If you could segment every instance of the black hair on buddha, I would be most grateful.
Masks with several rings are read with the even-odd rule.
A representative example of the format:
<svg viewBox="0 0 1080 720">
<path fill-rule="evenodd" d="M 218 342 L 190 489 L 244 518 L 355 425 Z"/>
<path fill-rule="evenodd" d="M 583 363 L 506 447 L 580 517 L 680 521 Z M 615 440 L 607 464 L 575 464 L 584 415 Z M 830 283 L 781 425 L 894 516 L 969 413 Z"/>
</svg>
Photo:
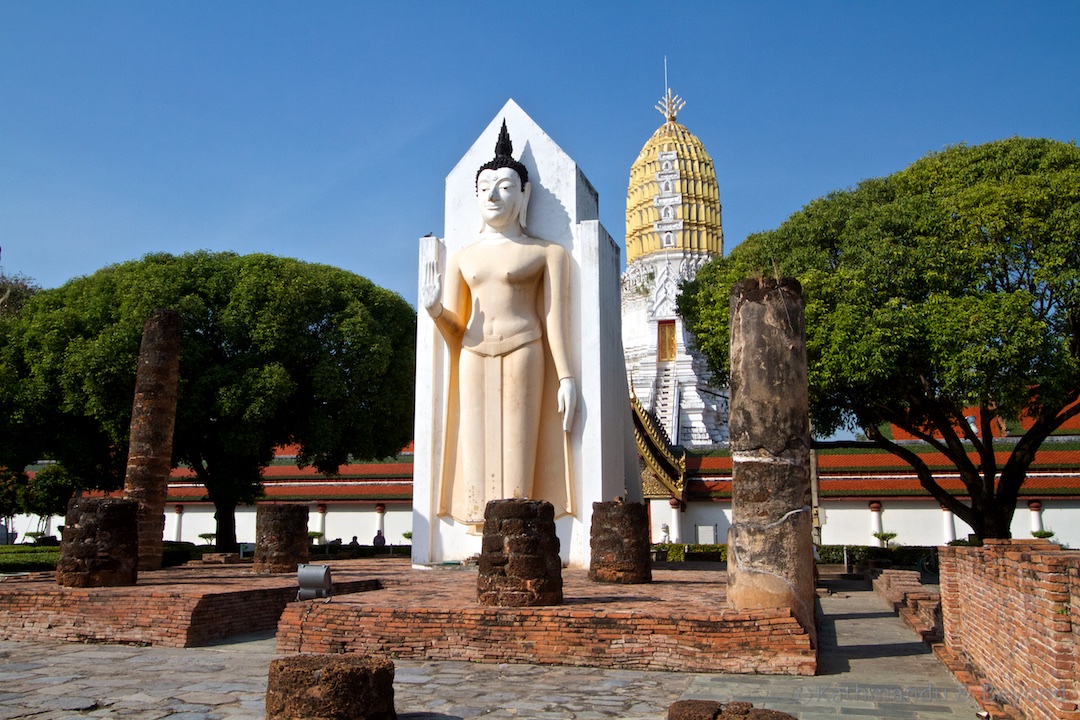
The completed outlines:
<svg viewBox="0 0 1080 720">
<path fill-rule="evenodd" d="M 477 186 L 480 173 L 489 169 L 493 170 L 505 167 L 513 168 L 518 175 L 523 189 L 528 180 L 528 171 L 524 165 L 512 157 L 513 150 L 505 119 L 504 118 L 495 149 L 495 158 L 481 166 L 477 172 L 476 180 Z"/>
</svg>

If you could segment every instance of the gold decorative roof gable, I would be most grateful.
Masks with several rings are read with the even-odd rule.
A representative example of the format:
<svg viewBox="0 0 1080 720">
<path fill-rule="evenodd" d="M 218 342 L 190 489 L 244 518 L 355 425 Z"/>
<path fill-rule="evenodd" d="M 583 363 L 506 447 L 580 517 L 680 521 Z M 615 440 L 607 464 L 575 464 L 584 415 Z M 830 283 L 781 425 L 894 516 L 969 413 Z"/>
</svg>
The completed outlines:
<svg viewBox="0 0 1080 720">
<path fill-rule="evenodd" d="M 647 496 L 670 496 L 680 500 L 684 500 L 686 481 L 686 461 L 685 450 L 681 456 L 676 456 L 667 434 L 640 402 L 636 395 L 632 395 L 630 399 L 633 412 L 635 439 L 639 455 L 644 464 L 643 483 Z"/>
</svg>

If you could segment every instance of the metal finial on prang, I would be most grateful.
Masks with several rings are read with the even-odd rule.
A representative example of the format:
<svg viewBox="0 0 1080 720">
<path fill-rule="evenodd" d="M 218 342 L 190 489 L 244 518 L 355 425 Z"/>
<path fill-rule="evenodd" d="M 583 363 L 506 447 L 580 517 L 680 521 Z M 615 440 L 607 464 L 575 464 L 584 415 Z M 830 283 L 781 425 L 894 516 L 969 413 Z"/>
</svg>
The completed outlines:
<svg viewBox="0 0 1080 720">
<path fill-rule="evenodd" d="M 495 158 L 481 166 L 477 172 L 477 184 L 480 173 L 487 169 L 497 169 L 505 167 L 513 168 L 517 172 L 523 188 L 528 181 L 528 172 L 524 165 L 513 158 L 513 147 L 504 118 L 495 149 Z"/>
<path fill-rule="evenodd" d="M 657 110 L 663 114 L 668 122 L 672 123 L 676 122 L 677 115 L 685 105 L 685 101 L 678 96 L 673 94 L 669 86 L 666 93 L 655 107 Z"/>
</svg>

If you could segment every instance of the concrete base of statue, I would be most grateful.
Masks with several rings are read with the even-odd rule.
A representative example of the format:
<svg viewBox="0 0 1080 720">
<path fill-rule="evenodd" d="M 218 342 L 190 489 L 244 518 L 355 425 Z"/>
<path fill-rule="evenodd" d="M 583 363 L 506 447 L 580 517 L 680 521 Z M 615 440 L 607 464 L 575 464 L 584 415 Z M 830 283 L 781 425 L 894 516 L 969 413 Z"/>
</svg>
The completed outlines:
<svg viewBox="0 0 1080 720">
<path fill-rule="evenodd" d="M 517 159 L 527 167 L 532 188 L 526 227 L 532 236 L 564 246 L 572 258 L 570 312 L 572 358 L 578 389 L 578 410 L 567 444 L 571 470 L 567 476 L 569 507 L 556 507 L 556 526 L 564 565 L 588 569 L 590 562 L 590 525 L 592 504 L 622 498 L 641 501 L 641 486 L 634 444 L 622 347 L 619 279 L 621 250 L 598 221 L 598 194 L 574 162 L 512 99 L 506 104 L 446 178 L 445 238 L 429 237 L 420 239 L 420 269 L 433 256 L 444 269 L 447 257 L 476 240 L 482 221 L 476 199 L 476 172 L 490 158 L 503 121 L 507 123 Z M 482 529 L 440 514 L 449 376 L 449 353 L 434 323 L 422 308 L 418 315 L 412 557 L 417 567 L 468 561 L 481 553 Z"/>
</svg>

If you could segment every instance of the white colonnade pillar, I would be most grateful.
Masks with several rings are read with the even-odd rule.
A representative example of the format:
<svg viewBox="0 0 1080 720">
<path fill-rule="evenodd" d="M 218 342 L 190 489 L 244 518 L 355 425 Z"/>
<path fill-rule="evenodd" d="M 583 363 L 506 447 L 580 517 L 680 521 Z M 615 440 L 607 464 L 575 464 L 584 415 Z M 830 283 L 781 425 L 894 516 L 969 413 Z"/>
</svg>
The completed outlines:
<svg viewBox="0 0 1080 720">
<path fill-rule="evenodd" d="M 174 505 L 174 511 L 176 518 L 176 523 L 174 537 L 174 542 L 181 542 L 182 534 L 182 522 L 184 510 L 184 506 L 180 504 Z"/>
<path fill-rule="evenodd" d="M 956 535 L 954 515 L 948 508 L 942 505 L 943 517 L 943 544 L 947 545 L 956 540 Z"/>
<path fill-rule="evenodd" d="M 1030 513 L 1030 522 L 1032 535 L 1038 532 L 1042 532 L 1044 528 L 1042 516 L 1042 502 L 1039 500 L 1032 500 L 1028 502 L 1028 506 Z"/>
<path fill-rule="evenodd" d="M 318 523 L 318 532 L 321 533 L 318 543 L 323 545 L 327 545 L 326 530 L 326 522 L 327 506 L 324 502 L 317 505 Z"/>
<path fill-rule="evenodd" d="M 876 534 L 883 532 L 882 515 L 882 503 L 878 501 L 870 501 L 869 508 L 871 513 L 870 524 L 870 533 L 880 547 L 885 547 L 885 542 L 877 538 Z"/>
<path fill-rule="evenodd" d="M 681 516 L 683 507 L 683 502 L 673 497 L 669 502 L 671 509 L 670 534 L 670 543 L 679 543 L 683 542 L 682 524 Z"/>
</svg>

